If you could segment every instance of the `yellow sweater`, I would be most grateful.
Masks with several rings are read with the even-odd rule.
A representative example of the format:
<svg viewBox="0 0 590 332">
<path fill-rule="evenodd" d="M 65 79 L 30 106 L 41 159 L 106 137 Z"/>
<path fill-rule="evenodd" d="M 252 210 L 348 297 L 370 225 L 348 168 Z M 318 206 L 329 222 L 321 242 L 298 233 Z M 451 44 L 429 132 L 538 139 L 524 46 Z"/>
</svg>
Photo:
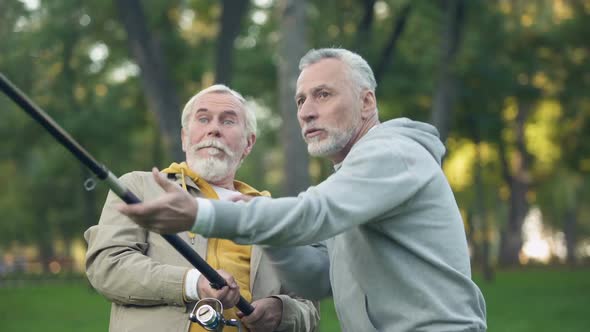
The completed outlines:
<svg viewBox="0 0 590 332">
<path fill-rule="evenodd" d="M 206 261 L 216 270 L 221 269 L 227 272 L 234 277 L 240 289 L 240 293 L 246 300 L 250 302 L 252 298 L 250 287 L 250 271 L 251 251 L 252 247 L 248 245 L 239 245 L 229 240 L 212 238 L 208 240 L 207 254 Z M 220 199 L 210 184 L 189 168 L 185 162 L 180 164 L 174 163 L 169 167 L 163 170 L 162 173 L 180 174 L 183 182 L 183 186 L 186 190 L 186 185 L 184 182 L 184 175 L 189 176 L 199 188 L 204 197 L 212 199 Z M 260 192 L 245 183 L 238 181 L 234 181 L 234 186 L 236 190 L 245 195 L 258 196 L 271 196 L 267 191 Z M 238 319 L 236 314 L 237 308 L 225 309 L 223 314 L 225 319 Z M 188 332 L 207 331 L 199 325 L 195 323 L 192 323 Z"/>
</svg>

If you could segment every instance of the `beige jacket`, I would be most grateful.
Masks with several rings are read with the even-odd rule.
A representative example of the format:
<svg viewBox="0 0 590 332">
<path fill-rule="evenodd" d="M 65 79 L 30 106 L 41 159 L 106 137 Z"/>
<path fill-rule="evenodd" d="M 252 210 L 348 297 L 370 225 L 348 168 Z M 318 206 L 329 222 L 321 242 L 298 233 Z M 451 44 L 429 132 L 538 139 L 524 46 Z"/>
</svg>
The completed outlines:
<svg viewBox="0 0 590 332">
<path fill-rule="evenodd" d="M 191 264 L 158 234 L 146 231 L 116 211 L 115 205 L 122 202 L 113 192 L 109 192 L 99 223 L 89 228 L 84 234 L 88 245 L 86 260 L 86 272 L 90 282 L 96 290 L 112 302 L 109 331 L 114 332 L 124 331 L 139 332 L 188 331 L 189 325 L 188 314 L 195 303 L 184 303 L 183 298 L 183 278 L 187 270 L 191 268 Z M 281 284 L 261 248 L 254 246 L 252 250 L 250 274 L 250 289 L 255 300 L 273 295 L 281 299 L 283 303 L 283 316 L 278 331 L 317 331 L 319 323 L 319 311 L 311 301 L 292 297 L 285 294 Z M 154 182 L 150 172 L 132 172 L 121 177 L 121 181 L 143 201 L 153 200 L 162 193 L 162 189 Z M 207 240 L 197 235 L 193 246 L 199 255 L 206 258 Z M 191 194 L 199 196 L 198 188 L 190 178 L 184 177 Z M 186 233 L 178 233 L 180 237 L 191 244 Z"/>
</svg>

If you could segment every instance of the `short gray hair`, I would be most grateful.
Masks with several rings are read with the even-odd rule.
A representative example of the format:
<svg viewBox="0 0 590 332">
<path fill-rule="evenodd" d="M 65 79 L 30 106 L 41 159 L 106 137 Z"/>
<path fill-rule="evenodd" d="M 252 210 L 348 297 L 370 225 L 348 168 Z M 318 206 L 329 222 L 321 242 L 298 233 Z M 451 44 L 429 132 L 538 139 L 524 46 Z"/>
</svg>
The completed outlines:
<svg viewBox="0 0 590 332">
<path fill-rule="evenodd" d="M 312 49 L 305 54 L 301 59 L 299 65 L 299 69 L 302 70 L 308 66 L 327 58 L 333 58 L 338 59 L 345 63 L 348 67 L 351 80 L 356 86 L 357 93 L 364 89 L 368 89 L 374 92 L 377 86 L 373 71 L 367 62 L 359 55 L 346 49 L 338 48 L 323 48 L 321 49 Z"/>
<path fill-rule="evenodd" d="M 181 125 L 186 131 L 188 128 L 188 122 L 190 117 L 194 111 L 193 105 L 196 100 L 207 93 L 223 93 L 230 94 L 238 100 L 242 106 L 245 112 L 245 122 L 246 134 L 256 134 L 257 126 L 255 111 L 247 102 L 241 94 L 223 84 L 216 84 L 202 90 L 193 96 L 186 104 L 182 112 L 181 119 Z"/>
</svg>

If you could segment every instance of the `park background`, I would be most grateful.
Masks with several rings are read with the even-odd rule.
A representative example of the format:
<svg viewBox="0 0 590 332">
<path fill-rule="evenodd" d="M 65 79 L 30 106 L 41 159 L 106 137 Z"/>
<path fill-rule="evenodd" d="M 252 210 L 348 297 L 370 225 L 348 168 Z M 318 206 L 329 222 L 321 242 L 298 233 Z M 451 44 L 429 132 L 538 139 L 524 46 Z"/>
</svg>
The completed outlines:
<svg viewBox="0 0 590 332">
<path fill-rule="evenodd" d="M 239 178 L 259 188 L 271 190 L 275 196 L 294 195 L 330 175 L 332 167 L 325 161 L 308 157 L 298 127 L 293 96 L 299 58 L 310 48 L 341 46 L 362 54 L 376 72 L 380 120 L 404 117 L 435 123 L 448 149 L 443 166 L 461 209 L 471 252 L 474 278 L 487 299 L 489 331 L 590 331 L 590 141 L 590 0 L 170 0 L 75 1 L 71 0 L 1 0 L 0 5 L 0 72 L 14 82 L 100 161 L 118 175 L 184 160 L 180 145 L 180 109 L 194 93 L 216 82 L 225 83 L 244 94 L 256 109 L 259 122 L 258 144 L 239 172 Z M 85 191 L 82 184 L 91 177 L 87 170 L 3 94 L 0 101 L 0 331 L 107 331 L 109 303 L 93 290 L 84 277 L 84 230 L 97 222 L 107 189 L 100 182 L 94 191 Z M 322 303 L 322 331 L 340 331 L 330 298 Z"/>
</svg>

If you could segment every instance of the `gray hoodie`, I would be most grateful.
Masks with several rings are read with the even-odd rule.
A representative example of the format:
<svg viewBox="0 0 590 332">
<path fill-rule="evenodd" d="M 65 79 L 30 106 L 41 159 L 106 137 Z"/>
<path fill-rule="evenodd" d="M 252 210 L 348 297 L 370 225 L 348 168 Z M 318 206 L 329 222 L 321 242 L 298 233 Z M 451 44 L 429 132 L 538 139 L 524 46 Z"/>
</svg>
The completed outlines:
<svg viewBox="0 0 590 332">
<path fill-rule="evenodd" d="M 329 273 L 332 291 L 341 328 L 346 331 L 486 331 L 485 303 L 481 292 L 471 279 L 469 257 L 463 223 L 451 189 L 439 164 L 445 151 L 434 126 L 405 119 L 396 119 L 378 125 L 356 143 L 333 175 L 318 185 L 310 188 L 297 197 L 273 199 L 257 197 L 246 204 L 212 201 L 213 211 L 212 217 L 196 224 L 193 230 L 207 237 L 229 238 L 239 243 L 256 243 L 283 246 L 301 245 L 327 240 L 330 265 Z M 302 283 L 310 281 L 301 273 Z"/>
</svg>

